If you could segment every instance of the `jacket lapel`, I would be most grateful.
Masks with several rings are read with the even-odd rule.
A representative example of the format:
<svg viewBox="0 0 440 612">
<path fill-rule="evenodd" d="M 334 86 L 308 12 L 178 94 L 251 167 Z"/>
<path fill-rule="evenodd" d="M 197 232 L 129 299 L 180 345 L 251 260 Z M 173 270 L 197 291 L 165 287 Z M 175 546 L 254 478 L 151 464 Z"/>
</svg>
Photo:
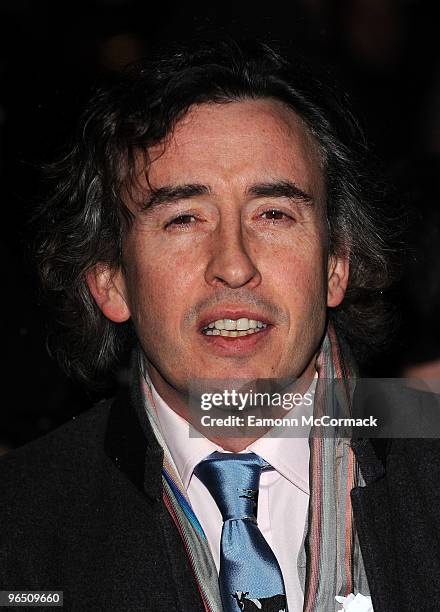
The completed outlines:
<svg viewBox="0 0 440 612">
<path fill-rule="evenodd" d="M 366 483 L 365 487 L 357 487 L 352 490 L 351 497 L 355 527 L 357 531 L 366 573 L 375 612 L 399 612 L 398 601 L 394 593 L 395 561 L 395 551 L 390 537 L 392 522 L 384 465 L 380 459 L 371 440 L 358 440 L 352 442 L 352 447 L 355 453 L 361 472 Z M 382 451 L 386 444 L 379 445 Z"/>
<path fill-rule="evenodd" d="M 138 401 L 139 390 L 131 385 L 130 389 L 124 387 L 111 405 L 105 441 L 105 451 L 119 470 L 123 472 L 132 483 L 150 499 L 157 500 L 162 498 L 162 478 L 163 450 L 158 443 L 145 417 L 142 413 L 143 407 Z"/>
<path fill-rule="evenodd" d="M 164 452 L 157 441 L 145 415 L 139 382 L 135 373 L 133 383 L 129 388 L 123 388 L 111 406 L 104 445 L 106 453 L 115 465 L 155 506 L 159 522 L 162 528 L 163 546 L 163 553 L 169 560 L 169 576 L 163 576 L 164 588 L 173 589 L 181 611 L 194 610 L 194 612 L 201 612 L 204 608 L 181 538 L 171 517 L 163 502 L 162 472 Z"/>
</svg>

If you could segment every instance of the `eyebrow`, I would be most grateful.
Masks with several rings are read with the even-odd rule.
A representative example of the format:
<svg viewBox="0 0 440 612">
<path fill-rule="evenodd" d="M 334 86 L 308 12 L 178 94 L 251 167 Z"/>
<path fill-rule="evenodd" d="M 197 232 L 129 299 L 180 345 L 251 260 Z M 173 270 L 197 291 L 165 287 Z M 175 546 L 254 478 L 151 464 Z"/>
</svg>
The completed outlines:
<svg viewBox="0 0 440 612">
<path fill-rule="evenodd" d="M 310 205 L 313 201 L 312 196 L 307 193 L 296 185 L 294 182 L 286 180 L 275 181 L 260 183 L 253 185 L 247 189 L 247 194 L 256 197 L 272 197 L 287 198 L 293 200 L 299 200 Z"/>
<path fill-rule="evenodd" d="M 167 185 L 152 190 L 141 208 L 145 211 L 150 210 L 164 204 L 171 204 L 179 200 L 188 199 L 199 196 L 208 195 L 212 193 L 211 189 L 206 185 L 194 183 L 195 184 Z M 294 182 L 286 180 L 277 180 L 273 181 L 258 183 L 251 186 L 245 191 L 247 195 L 253 197 L 260 197 L 287 198 L 291 200 L 300 201 L 307 204 L 313 203 L 313 197 L 297 186 Z"/>
<path fill-rule="evenodd" d="M 176 186 L 168 185 L 152 190 L 142 208 L 145 210 L 154 208 L 162 204 L 169 204 L 179 200 L 205 195 L 209 195 L 212 191 L 206 185 L 198 184 L 185 184 Z"/>
</svg>

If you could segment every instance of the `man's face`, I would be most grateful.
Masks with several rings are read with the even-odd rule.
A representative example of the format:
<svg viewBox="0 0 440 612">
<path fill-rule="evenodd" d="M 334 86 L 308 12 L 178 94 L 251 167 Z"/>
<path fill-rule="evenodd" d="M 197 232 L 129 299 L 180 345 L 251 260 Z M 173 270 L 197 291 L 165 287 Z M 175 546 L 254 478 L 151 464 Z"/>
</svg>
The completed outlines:
<svg viewBox="0 0 440 612">
<path fill-rule="evenodd" d="M 113 300 L 123 299 L 117 318 L 109 306 L 104 312 L 116 321 L 131 317 L 149 364 L 150 375 L 157 387 L 169 386 L 182 392 L 191 378 L 229 378 L 254 379 L 296 376 L 313 373 L 315 356 L 324 330 L 327 304 L 333 306 L 342 301 L 346 266 L 343 260 L 328 257 L 324 177 L 316 144 L 299 117 L 281 103 L 273 100 L 250 100 L 223 104 L 204 104 L 194 107 L 178 123 L 166 144 L 149 149 L 148 181 L 142 178 L 128 205 L 136 217 L 126 237 L 123 252 L 124 267 L 112 278 L 116 288 Z M 139 201 L 150 204 L 141 212 Z"/>
</svg>

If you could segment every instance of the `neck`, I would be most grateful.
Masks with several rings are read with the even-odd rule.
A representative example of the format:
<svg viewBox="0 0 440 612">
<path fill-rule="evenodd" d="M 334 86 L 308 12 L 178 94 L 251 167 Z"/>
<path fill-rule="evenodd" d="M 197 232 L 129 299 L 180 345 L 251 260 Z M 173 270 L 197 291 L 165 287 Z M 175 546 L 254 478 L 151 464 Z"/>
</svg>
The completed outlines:
<svg viewBox="0 0 440 612">
<path fill-rule="evenodd" d="M 168 383 L 153 365 L 147 362 L 148 373 L 156 391 L 170 408 L 189 423 L 205 437 L 225 450 L 232 452 L 240 452 L 267 433 L 272 428 L 268 426 L 250 427 L 236 426 L 237 436 L 226 437 L 224 434 L 216 435 L 215 431 L 223 428 L 219 427 L 208 428 L 201 425 L 200 412 L 197 416 L 191 413 L 188 407 L 188 393 L 182 393 Z M 315 375 L 315 365 L 313 360 L 301 375 L 294 383 L 283 389 L 283 393 L 303 395 L 307 392 Z M 287 412 L 283 407 L 279 407 L 279 414 L 275 414 L 272 406 L 270 416 L 275 418 L 285 416 Z M 235 429 L 227 427 L 229 431 Z"/>
</svg>

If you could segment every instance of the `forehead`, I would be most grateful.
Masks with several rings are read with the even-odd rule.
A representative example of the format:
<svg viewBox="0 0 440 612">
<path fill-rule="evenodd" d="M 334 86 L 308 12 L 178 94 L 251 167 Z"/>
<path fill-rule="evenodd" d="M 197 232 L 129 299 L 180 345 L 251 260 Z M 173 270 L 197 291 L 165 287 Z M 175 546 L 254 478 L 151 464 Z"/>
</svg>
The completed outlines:
<svg viewBox="0 0 440 612">
<path fill-rule="evenodd" d="M 270 99 L 236 101 L 221 104 L 215 103 L 194 105 L 183 118 L 178 121 L 174 129 L 165 142 L 150 148 L 148 178 L 153 188 L 166 184 L 195 181 L 209 184 L 215 190 L 230 186 L 243 187 L 251 182 L 274 179 L 292 179 L 301 187 L 316 196 L 321 195 L 324 182 L 320 152 L 317 143 L 300 117 L 281 102 Z"/>
</svg>

